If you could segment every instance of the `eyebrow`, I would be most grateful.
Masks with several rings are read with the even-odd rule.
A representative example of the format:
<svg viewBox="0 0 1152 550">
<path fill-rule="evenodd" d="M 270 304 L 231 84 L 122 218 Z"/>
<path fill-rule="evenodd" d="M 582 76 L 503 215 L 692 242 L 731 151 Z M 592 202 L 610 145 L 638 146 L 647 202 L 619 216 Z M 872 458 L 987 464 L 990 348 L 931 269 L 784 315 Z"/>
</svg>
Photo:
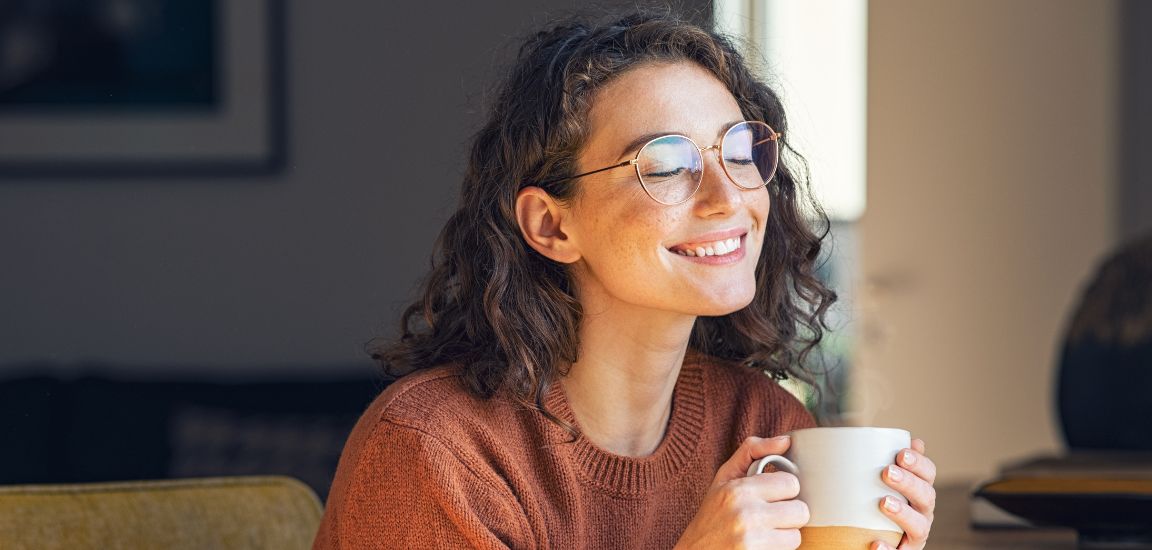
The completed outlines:
<svg viewBox="0 0 1152 550">
<path fill-rule="evenodd" d="M 662 137 L 670 135 L 679 135 L 686 136 L 688 132 L 680 131 L 663 131 L 644 134 L 635 138 L 628 143 L 617 158 L 619 160 L 629 155 L 650 141 Z M 722 127 L 717 136 L 722 137 L 726 131 L 736 124 L 745 120 L 741 119 L 725 123 Z"/>
</svg>

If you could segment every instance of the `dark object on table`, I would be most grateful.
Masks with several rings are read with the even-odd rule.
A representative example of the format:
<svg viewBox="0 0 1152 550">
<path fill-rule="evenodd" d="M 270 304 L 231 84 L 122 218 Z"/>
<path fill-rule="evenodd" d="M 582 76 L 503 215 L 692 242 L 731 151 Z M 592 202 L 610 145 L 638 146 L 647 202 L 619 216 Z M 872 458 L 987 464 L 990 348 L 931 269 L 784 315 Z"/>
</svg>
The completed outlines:
<svg viewBox="0 0 1152 550">
<path fill-rule="evenodd" d="M 982 499 L 1034 526 L 1059 526 L 1077 529 L 1082 547 L 1152 548 L 1152 390 L 1152 235 L 1125 246 L 1103 263 L 1082 296 L 1066 334 L 1059 367 L 1057 397 L 1059 419 L 1069 451 L 1065 456 L 1036 458 L 1004 467 L 997 478 L 982 485 L 973 495 L 973 511 Z"/>
<path fill-rule="evenodd" d="M 356 419 L 385 385 L 371 367 L 339 378 L 302 377 L 225 383 L 194 376 L 182 376 L 156 380 L 130 379 L 123 375 L 91 374 L 75 378 L 29 376 L 0 380 L 0 477 L 1 485 L 88 482 L 246 475 L 285 475 L 300 479 L 325 499 L 344 443 Z M 85 372 L 108 373 L 107 369 L 89 368 Z M 52 370 L 37 366 L 32 372 Z"/>
<path fill-rule="evenodd" d="M 1099 547 L 1152 548 L 1152 453 L 1080 452 L 1061 457 L 1043 457 L 1008 466 L 1001 472 L 1001 478 L 985 484 L 977 490 L 974 496 L 985 499 L 1003 510 L 1027 520 L 1038 526 L 1058 526 L 1075 528 L 1079 533 L 1081 547 Z"/>
<path fill-rule="evenodd" d="M 1104 263 L 1084 294 L 1070 325 L 1060 361 L 1057 396 L 1060 422 L 1069 449 L 1152 450 L 1152 235 L 1125 246 Z"/>
</svg>

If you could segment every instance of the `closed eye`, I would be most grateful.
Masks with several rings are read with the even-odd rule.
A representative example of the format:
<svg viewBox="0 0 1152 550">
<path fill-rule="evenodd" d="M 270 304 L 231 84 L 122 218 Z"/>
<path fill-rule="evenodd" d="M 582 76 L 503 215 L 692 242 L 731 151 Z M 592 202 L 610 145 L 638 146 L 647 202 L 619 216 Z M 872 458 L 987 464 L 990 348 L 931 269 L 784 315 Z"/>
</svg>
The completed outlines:
<svg viewBox="0 0 1152 550">
<path fill-rule="evenodd" d="M 669 171 L 657 172 L 650 172 L 645 174 L 645 177 L 660 178 L 670 178 L 682 174 L 687 169 L 684 167 L 679 167 Z"/>
</svg>

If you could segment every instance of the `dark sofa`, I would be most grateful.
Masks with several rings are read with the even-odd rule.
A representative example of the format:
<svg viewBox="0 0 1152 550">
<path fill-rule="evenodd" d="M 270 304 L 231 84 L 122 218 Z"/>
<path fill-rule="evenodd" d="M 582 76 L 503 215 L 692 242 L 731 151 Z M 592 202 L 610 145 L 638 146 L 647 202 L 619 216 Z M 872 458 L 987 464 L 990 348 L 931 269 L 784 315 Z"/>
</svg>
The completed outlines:
<svg viewBox="0 0 1152 550">
<path fill-rule="evenodd" d="M 270 379 L 224 382 L 190 376 L 136 379 L 98 367 L 86 367 L 79 376 L 52 376 L 41 374 L 0 377 L 0 484 L 53 483 L 265 474 L 285 474 L 304 481 L 325 499 L 344 442 L 356 419 L 386 384 L 372 368 L 333 371 L 363 373 L 341 377 Z M 35 367 L 4 370 L 28 373 L 52 372 L 51 368 Z"/>
</svg>

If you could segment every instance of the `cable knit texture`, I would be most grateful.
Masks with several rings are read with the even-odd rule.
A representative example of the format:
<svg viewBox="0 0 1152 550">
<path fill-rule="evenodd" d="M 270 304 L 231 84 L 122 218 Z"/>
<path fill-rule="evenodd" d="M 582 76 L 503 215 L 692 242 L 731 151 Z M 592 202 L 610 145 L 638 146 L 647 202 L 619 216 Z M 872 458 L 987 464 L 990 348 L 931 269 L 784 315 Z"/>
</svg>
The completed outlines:
<svg viewBox="0 0 1152 550">
<path fill-rule="evenodd" d="M 674 391 L 671 416 L 664 439 L 652 455 L 638 458 L 615 455 L 569 432 L 536 411 L 517 405 L 507 394 L 481 400 L 467 391 L 458 367 L 448 366 L 420 371 L 395 382 L 373 402 L 354 429 L 344 449 L 314 548 L 564 548 L 671 548 L 692 519 L 718 467 L 730 457 L 746 436 L 770 437 L 816 424 L 803 405 L 764 374 L 730 363 L 696 357 L 685 361 Z M 556 416 L 577 425 L 559 384 L 552 387 L 543 405 Z"/>
</svg>

